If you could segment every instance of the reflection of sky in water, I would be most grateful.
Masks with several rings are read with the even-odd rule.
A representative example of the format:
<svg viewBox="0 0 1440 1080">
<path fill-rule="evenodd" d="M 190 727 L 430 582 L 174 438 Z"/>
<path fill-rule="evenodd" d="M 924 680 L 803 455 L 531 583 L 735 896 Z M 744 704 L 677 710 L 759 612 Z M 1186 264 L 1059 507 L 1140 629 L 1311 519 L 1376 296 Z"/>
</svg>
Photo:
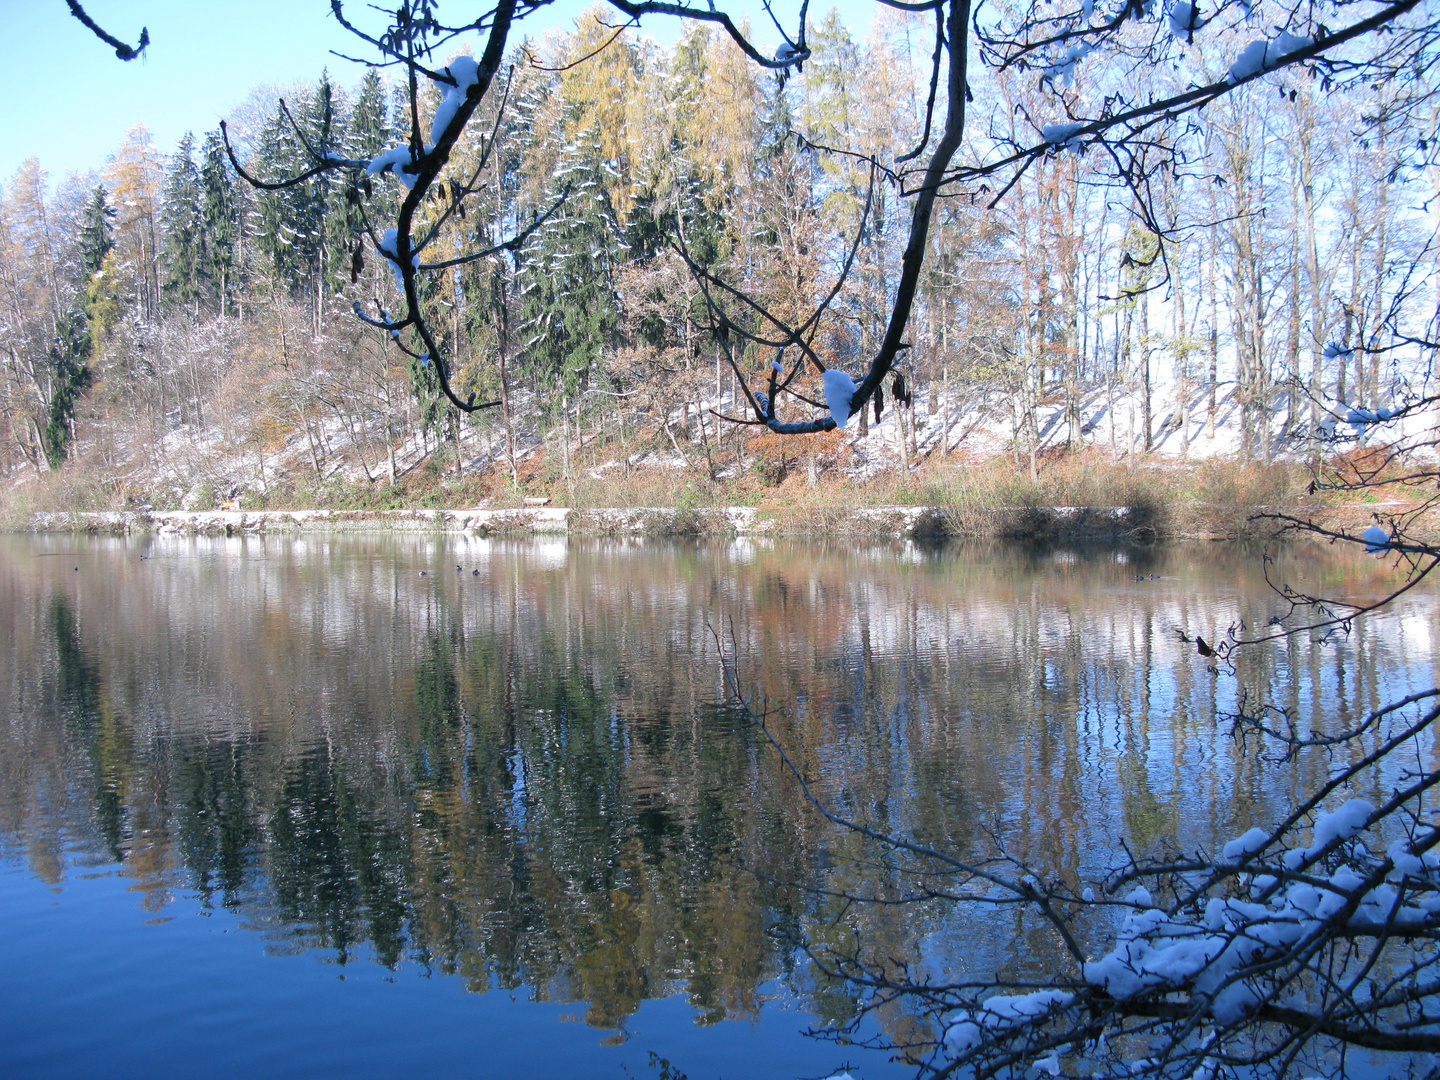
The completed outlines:
<svg viewBox="0 0 1440 1080">
<path fill-rule="evenodd" d="M 43 904 L 36 904 L 28 875 L 12 867 L 0 872 L 0 947 L 7 959 L 0 976 L 6 1007 L 0 1015 L 0 1058 L 6 1076 L 27 1078 L 228 1076 L 317 1078 L 472 1077 L 652 1077 L 651 1052 L 677 1062 L 694 1077 L 734 1076 L 736 1062 L 754 1062 L 747 1075 L 778 1078 L 823 1075 L 857 1055 L 796 1036 L 806 1017 L 783 1008 L 766 1009 L 755 1021 L 697 1027 L 683 996 L 647 1001 L 626 1021 L 624 1042 L 602 1047 L 603 1034 L 581 1022 L 574 1003 L 534 1001 L 525 993 L 467 993 L 463 980 L 442 978 L 412 963 L 392 973 L 360 949 L 348 964 L 318 963 L 307 953 L 264 947 L 251 922 L 223 909 L 204 909 L 183 894 L 166 909 L 166 921 L 145 918 L 113 876 L 75 877 Z M 904 1069 L 856 1068 L 856 1076 L 908 1076 Z"/>
<path fill-rule="evenodd" d="M 1117 842 L 1211 844 L 1267 820 L 1329 768 L 1318 758 L 1281 769 L 1241 752 L 1220 717 L 1260 693 L 1307 724 L 1333 725 L 1435 679 L 1433 596 L 1427 592 L 1323 645 L 1304 635 L 1245 651 L 1235 674 L 1213 671 L 1180 636 L 1265 626 L 1281 608 L 1252 554 L 1214 546 L 1093 552 L 794 545 L 775 540 L 700 546 L 451 537 L 241 537 L 205 541 L 173 536 L 130 542 L 53 536 L 0 541 L 8 677 L 0 686 L 8 727 L 0 743 L 0 950 L 11 957 L 0 992 L 24 1003 L 0 1024 L 0 1054 L 31 1075 L 68 1075 L 115 1051 L 119 1077 L 153 1030 L 166 1030 L 166 1054 L 269 1075 L 451 1070 L 468 1055 L 529 1062 L 540 1074 L 647 1075 L 651 1048 L 696 1078 L 713 1074 L 819 1076 L 848 1055 L 798 1038 L 799 1029 L 841 1006 L 789 972 L 795 957 L 769 930 L 820 925 L 826 904 L 762 882 L 868 883 L 841 839 L 822 831 L 773 760 L 725 709 L 715 632 L 781 739 L 836 809 L 964 854 L 984 850 L 990 825 L 1015 850 L 1066 873 L 1095 874 L 1114 862 Z M 941 972 L 1003 966 L 1010 943 L 943 910 L 849 915 L 861 930 Z M 1282 553 L 1273 571 L 1300 586 L 1371 599 L 1388 585 L 1384 565 L 1323 551 Z M 631 1035 L 602 1052 L 595 1028 L 558 1022 L 561 1013 Z M 858 1077 L 887 1073 L 855 1051 Z"/>
</svg>

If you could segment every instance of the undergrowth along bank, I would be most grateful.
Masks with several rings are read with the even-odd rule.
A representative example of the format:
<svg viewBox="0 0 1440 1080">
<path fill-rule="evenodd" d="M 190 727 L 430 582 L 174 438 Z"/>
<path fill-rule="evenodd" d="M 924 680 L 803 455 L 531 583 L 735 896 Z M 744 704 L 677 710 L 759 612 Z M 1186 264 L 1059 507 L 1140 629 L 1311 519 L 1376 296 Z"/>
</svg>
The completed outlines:
<svg viewBox="0 0 1440 1080">
<path fill-rule="evenodd" d="M 79 470 L 59 470 L 0 496 L 0 526 L 14 531 L 41 528 L 115 528 L 178 527 L 174 511 L 191 511 L 200 531 L 333 527 L 471 528 L 496 532 L 533 530 L 535 502 L 570 511 L 563 526 L 544 525 L 573 532 L 690 535 L 715 535 L 755 528 L 786 535 L 838 534 L 872 536 L 1001 537 L 1035 540 L 1098 538 L 1144 541 L 1200 537 L 1225 538 L 1264 535 L 1274 528 L 1254 516 L 1268 509 L 1300 510 L 1339 523 L 1368 521 L 1370 512 L 1364 504 L 1337 505 L 1310 491 L 1310 472 L 1295 461 L 1264 465 L 1217 458 L 1196 462 L 1115 460 L 1085 452 L 1051 460 L 1032 478 L 1005 459 L 925 464 L 902 477 L 889 472 L 864 480 L 791 476 L 776 484 L 750 477 L 713 481 L 693 470 L 654 468 L 597 477 L 539 480 L 517 485 L 498 474 L 426 475 L 396 484 L 317 483 L 311 476 L 233 501 L 203 490 L 191 500 L 152 498 L 156 493 L 97 482 Z M 485 511 L 471 526 L 457 525 L 454 511 Z M 323 517 L 293 515 L 298 511 L 328 511 Z"/>
<path fill-rule="evenodd" d="M 514 485 L 494 477 L 433 478 L 393 485 L 294 484 L 238 505 L 214 498 L 190 507 L 146 503 L 143 493 L 87 483 L 83 475 L 62 471 L 7 494 L 0 523 L 11 530 L 133 531 L 151 529 L 233 534 L 323 528 L 368 528 L 506 533 L 647 534 L 651 536 L 718 536 L 759 532 L 784 536 L 853 536 L 876 541 L 901 537 L 997 537 L 1022 541 L 1093 540 L 1243 539 L 1274 534 L 1273 524 L 1258 517 L 1270 510 L 1298 511 L 1340 527 L 1364 528 L 1375 511 L 1363 504 L 1328 503 L 1309 489 L 1310 472 L 1291 461 L 1264 466 L 1212 459 L 1194 464 L 1116 462 L 1086 454 L 1048 463 L 1033 479 L 1002 460 L 925 466 L 902 478 L 807 483 L 802 476 L 775 485 L 746 481 L 714 481 L 666 468 L 546 484 Z"/>
</svg>

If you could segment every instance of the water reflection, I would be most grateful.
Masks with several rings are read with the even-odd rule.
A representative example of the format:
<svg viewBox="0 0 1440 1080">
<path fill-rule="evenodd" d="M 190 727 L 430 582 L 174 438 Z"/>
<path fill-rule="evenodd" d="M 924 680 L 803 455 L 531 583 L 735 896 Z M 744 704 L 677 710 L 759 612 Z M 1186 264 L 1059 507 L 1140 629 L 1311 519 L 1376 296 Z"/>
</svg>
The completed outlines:
<svg viewBox="0 0 1440 1080">
<path fill-rule="evenodd" d="M 849 1015 L 844 991 L 814 978 L 787 942 L 799 933 L 824 941 L 859 932 L 869 947 L 920 966 L 995 970 L 1025 944 L 956 924 L 945 910 L 846 909 L 801 887 L 884 891 L 884 873 L 851 838 L 826 831 L 756 734 L 727 706 L 717 648 L 734 649 L 749 693 L 771 707 L 776 732 L 835 808 L 873 825 L 969 854 L 1001 835 L 1015 852 L 1073 874 L 1094 873 L 1112 860 L 1115 841 L 1200 843 L 1241 832 L 1324 775 L 1320 760 L 1280 770 L 1233 742 L 1216 719 L 1247 687 L 1327 725 L 1435 678 L 1435 606 L 1428 594 L 1328 645 L 1301 637 L 1248 654 L 1237 677 L 1212 671 L 1178 635 L 1262 624 L 1279 609 L 1255 553 L 1214 547 L 1098 552 L 814 547 L 755 540 L 719 546 L 341 538 L 123 541 L 10 537 L 0 541 L 1 618 L 9 655 L 0 689 L 0 846 L 47 884 L 112 864 L 153 913 L 183 894 L 237 914 L 279 954 L 308 951 L 455 976 L 474 991 L 523 988 L 538 1001 L 581 1002 L 589 1025 L 619 1030 L 646 1000 L 683 992 L 700 1024 L 753 1015 L 776 993 L 801 1000 L 813 1023 Z M 1382 563 L 1310 549 L 1282 553 L 1271 575 L 1354 597 L 1377 596 L 1392 578 Z"/>
</svg>

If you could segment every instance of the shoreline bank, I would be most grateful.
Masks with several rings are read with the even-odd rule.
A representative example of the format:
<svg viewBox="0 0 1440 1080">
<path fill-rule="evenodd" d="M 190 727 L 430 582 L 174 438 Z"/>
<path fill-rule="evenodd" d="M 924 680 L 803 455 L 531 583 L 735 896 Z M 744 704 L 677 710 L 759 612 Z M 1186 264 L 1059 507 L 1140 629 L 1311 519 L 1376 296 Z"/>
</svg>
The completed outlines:
<svg viewBox="0 0 1440 1080">
<path fill-rule="evenodd" d="M 1231 540 L 1274 533 L 1278 523 L 1254 517 L 1278 512 L 1278 508 L 1192 505 L 1166 508 L 1135 506 L 1098 507 L 1060 506 L 992 507 L 921 506 L 756 508 L 740 506 L 705 508 L 596 508 L 538 507 L 386 510 L 282 510 L 50 512 L 32 514 L 27 532 L 120 535 L 146 533 L 221 536 L 350 531 L 465 533 L 480 535 L 683 536 L 844 536 L 870 540 L 989 538 L 1038 541 L 1081 540 L 1148 543 L 1164 540 Z M 1286 507 L 1283 512 L 1334 528 L 1363 528 L 1377 511 L 1394 509 L 1384 504 Z"/>
</svg>

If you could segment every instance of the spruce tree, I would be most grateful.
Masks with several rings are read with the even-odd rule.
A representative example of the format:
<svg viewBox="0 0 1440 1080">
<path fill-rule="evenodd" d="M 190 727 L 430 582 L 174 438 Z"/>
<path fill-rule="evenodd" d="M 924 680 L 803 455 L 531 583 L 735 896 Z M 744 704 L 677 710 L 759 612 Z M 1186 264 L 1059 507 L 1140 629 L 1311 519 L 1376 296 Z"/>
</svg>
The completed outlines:
<svg viewBox="0 0 1440 1080">
<path fill-rule="evenodd" d="M 349 260 L 345 255 L 351 239 L 345 194 L 349 184 L 340 172 L 323 172 L 305 183 L 309 195 L 304 205 L 306 237 L 304 248 L 310 263 L 309 285 L 320 294 L 318 299 L 334 294 L 349 279 Z M 350 150 L 343 98 L 325 71 L 322 75 L 299 118 L 311 146 L 317 153 L 347 155 Z"/>
<path fill-rule="evenodd" d="M 397 137 L 390 115 L 387 90 L 376 71 L 371 68 L 362 79 L 346 133 L 346 152 L 349 157 L 361 160 L 373 159 L 393 145 Z M 372 223 L 392 221 L 398 206 L 397 185 L 392 183 L 371 184 L 371 194 L 364 201 L 365 212 Z M 358 214 L 351 214 L 348 207 L 342 218 L 347 224 L 359 225 Z M 352 248 L 358 241 L 358 235 L 348 231 L 343 241 Z M 361 176 L 350 178 L 357 184 L 361 182 Z"/>
<path fill-rule="evenodd" d="M 104 185 L 97 185 L 83 213 L 79 235 L 78 246 L 84 279 L 80 299 L 88 326 L 89 343 L 92 354 L 100 351 L 120 313 L 119 277 L 117 272 L 113 220 L 117 212 L 109 205 Z"/>
<path fill-rule="evenodd" d="M 301 202 L 305 193 L 297 186 L 274 190 L 257 191 L 257 211 L 255 217 L 255 245 L 268 262 L 273 278 L 289 293 L 300 291 L 305 267 L 303 253 L 297 246 L 300 236 Z M 254 156 L 253 172 L 268 179 L 282 179 L 298 175 L 304 171 L 304 151 L 283 112 L 278 108 L 262 130 Z"/>
<path fill-rule="evenodd" d="M 372 159 L 388 148 L 392 141 L 392 127 L 389 121 L 386 88 L 373 68 L 362 78 L 348 128 L 347 146 L 350 156 L 362 159 Z"/>
<path fill-rule="evenodd" d="M 339 257 L 349 238 L 336 230 L 343 230 L 345 187 L 338 174 L 327 172 L 282 189 L 260 192 L 256 234 L 257 247 L 268 257 L 277 280 L 293 295 L 330 291 L 348 269 L 348 260 Z M 269 179 L 300 176 L 316 163 L 305 143 L 317 154 L 343 153 L 345 132 L 342 106 L 327 73 L 323 73 L 313 93 L 287 117 L 279 107 L 262 132 L 256 156 L 258 171 Z M 305 139 L 294 128 L 297 123 Z"/>
<path fill-rule="evenodd" d="M 202 271 L 206 292 L 217 314 L 226 315 L 239 284 L 241 226 L 243 218 L 243 190 L 239 188 L 231 173 L 219 132 L 216 128 L 207 134 L 202 151 L 203 159 L 200 169 L 200 232 L 202 240 Z"/>
<path fill-rule="evenodd" d="M 194 160 L 194 142 L 192 133 L 185 132 L 172 160 L 163 191 L 160 218 L 164 237 L 161 254 L 164 271 L 162 286 L 163 294 L 170 303 L 193 311 L 198 308 L 202 290 L 203 264 L 202 235 L 202 196 L 201 173 Z"/>
<path fill-rule="evenodd" d="M 116 211 L 108 204 L 105 187 L 98 184 L 94 189 L 91 198 L 87 204 L 82 218 L 78 244 L 83 268 L 88 278 L 100 270 L 108 253 L 114 248 L 113 220 Z"/>
<path fill-rule="evenodd" d="M 67 456 L 73 433 L 74 406 L 81 392 L 90 383 L 90 361 L 96 342 L 93 327 L 105 333 L 119 314 L 112 220 L 116 212 L 108 205 L 104 185 L 97 185 L 79 218 L 77 244 L 83 283 L 69 306 L 56 318 L 54 335 L 47 351 L 48 391 L 45 404 L 45 423 L 42 434 L 45 455 L 51 468 L 58 468 Z"/>
<path fill-rule="evenodd" d="M 46 412 L 46 425 L 44 431 L 44 449 L 51 469 L 58 468 L 67 456 L 73 433 L 74 406 L 79 394 L 90 382 L 89 358 L 91 342 L 85 316 L 72 308 L 57 319 L 55 336 L 49 349 L 50 371 L 50 391 Z"/>
<path fill-rule="evenodd" d="M 553 175 L 548 200 L 553 202 L 565 188 L 570 196 L 523 249 L 519 276 L 521 331 L 525 363 L 540 385 L 569 396 L 586 386 L 605 346 L 609 345 L 619 322 L 618 302 L 610 275 L 621 250 L 620 229 L 604 187 L 604 169 L 593 127 L 585 140 L 571 142 L 561 149 L 559 164 Z"/>
</svg>

